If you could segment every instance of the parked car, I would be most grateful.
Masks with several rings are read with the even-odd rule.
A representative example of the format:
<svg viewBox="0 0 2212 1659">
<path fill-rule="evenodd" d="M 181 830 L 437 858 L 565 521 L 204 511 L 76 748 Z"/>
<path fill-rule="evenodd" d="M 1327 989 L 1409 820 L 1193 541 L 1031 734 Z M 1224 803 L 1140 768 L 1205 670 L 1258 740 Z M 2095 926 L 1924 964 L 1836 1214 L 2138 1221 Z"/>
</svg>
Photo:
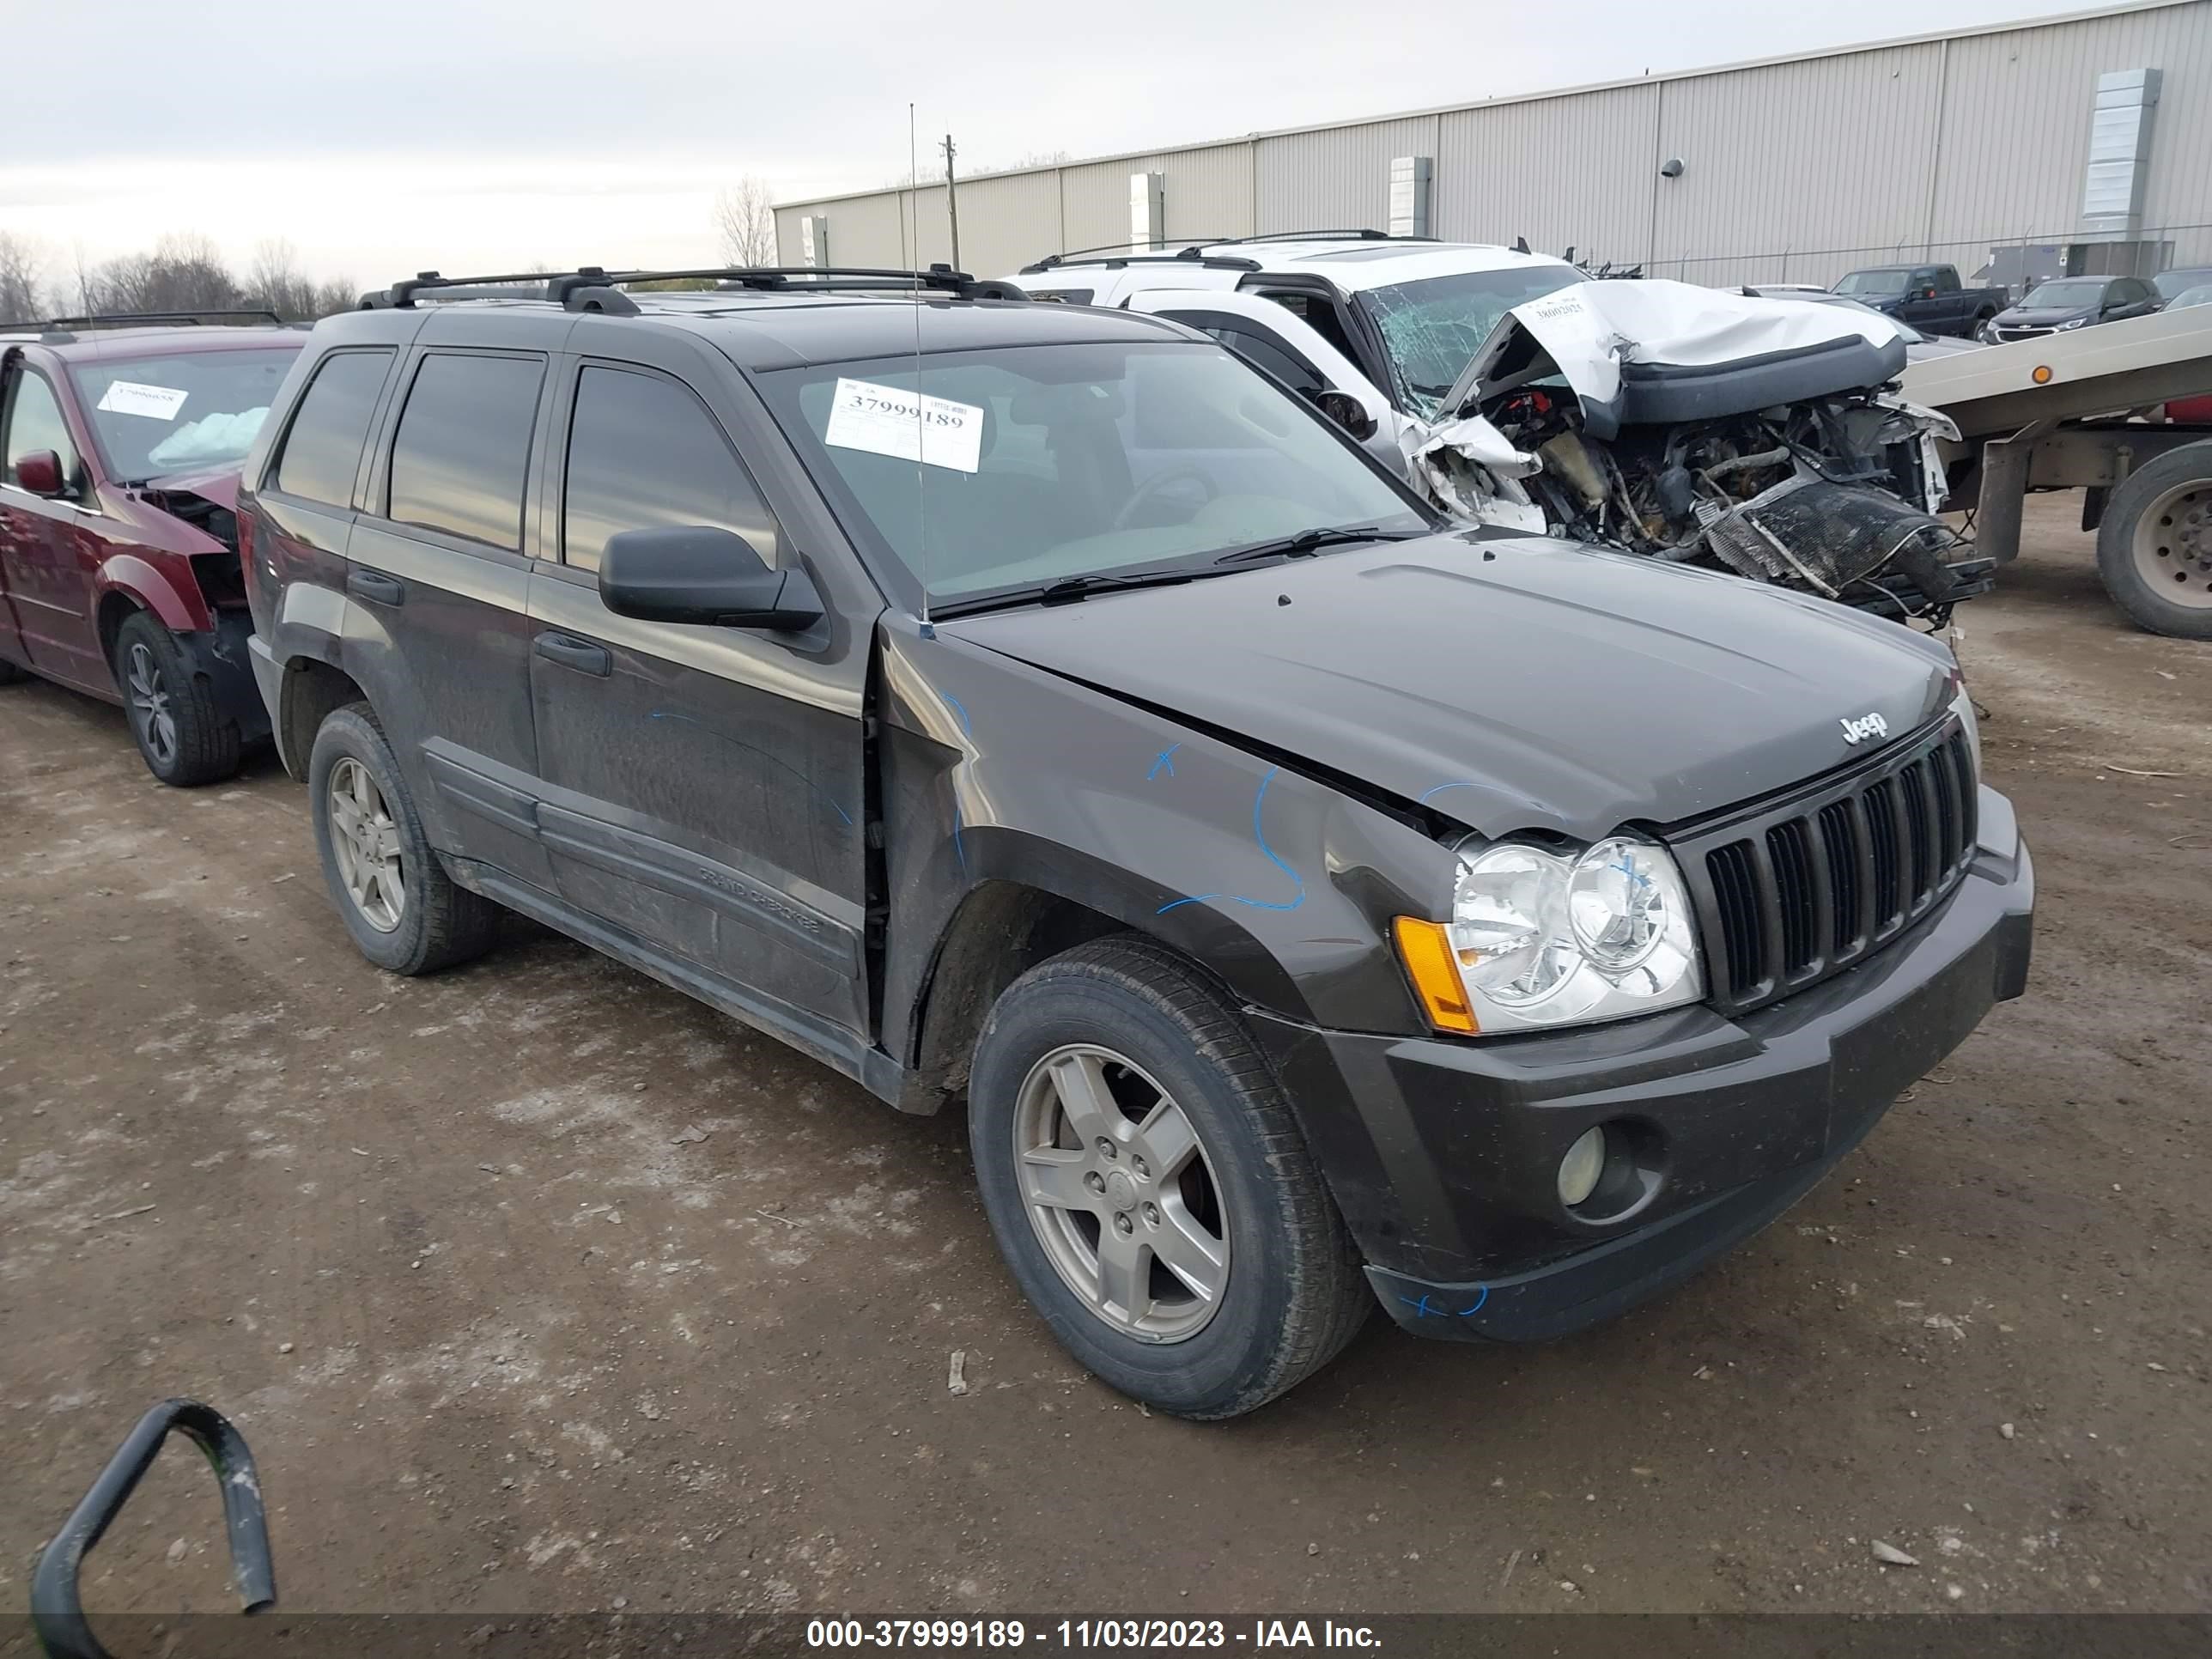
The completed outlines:
<svg viewBox="0 0 2212 1659">
<path fill-rule="evenodd" d="M 2185 293 L 2197 289 L 2212 286 L 2212 266 L 2176 267 L 2160 273 L 2151 279 L 2151 284 L 2160 301 L 2170 307 Z"/>
<path fill-rule="evenodd" d="M 1955 266 L 1947 264 L 1869 266 L 1849 272 L 1832 285 L 1832 293 L 1858 300 L 1928 334 L 1972 337 L 2006 306 L 2011 295 L 2003 287 L 1969 288 L 1961 285 Z"/>
<path fill-rule="evenodd" d="M 2036 286 L 2019 305 L 2008 307 L 1992 319 L 1988 336 L 1995 343 L 2008 343 L 2115 320 L 2152 314 L 2163 304 L 2152 284 L 2131 276 L 2062 277 Z"/>
<path fill-rule="evenodd" d="M 1972 338 L 1929 334 L 1859 300 L 1816 289 L 1808 289 L 1794 285 L 1746 285 L 1740 291 L 1748 296 L 1842 307 L 1865 314 L 1881 317 L 1893 325 L 1906 343 L 1907 361 L 1915 362 L 1954 352 L 1978 349 L 1984 342 Z"/>
<path fill-rule="evenodd" d="M 0 684 L 32 674 L 125 707 L 138 748 L 155 778 L 176 786 L 215 782 L 236 772 L 242 746 L 267 734 L 266 716 L 246 662 L 246 641 L 251 628 L 233 515 L 237 468 L 305 337 L 268 313 L 209 313 L 179 316 L 82 318 L 0 331 Z"/>
<path fill-rule="evenodd" d="M 1641 279 L 1599 282 L 1566 261 L 1509 249 L 1389 237 L 1370 230 L 1286 234 L 1146 253 L 1120 248 L 1054 255 L 1024 268 L 1018 280 L 1037 296 L 1145 311 L 1198 327 L 1326 410 L 1449 513 L 1626 552 L 1692 562 L 1934 624 L 1988 584 L 1987 567 L 1954 557 L 1960 538 L 1936 517 L 1946 488 L 1931 447 L 1945 423 L 1887 400 L 1881 386 L 1905 364 L 1904 347 L 1885 352 L 1899 325 L 1790 313 L 1704 288 Z M 1636 375 L 1688 376 L 1707 388 L 1698 398 L 1638 393 L 1594 422 L 1529 362 L 1557 345 L 1565 377 L 1614 400 L 1616 339 L 1635 342 Z M 1768 491 L 1796 492 L 1801 483 L 1819 486 L 1777 517 Z M 1790 370 L 1750 362 L 1780 352 L 1803 360 Z M 1504 433 L 1489 412 L 1517 398 Z M 1759 417 L 1787 404 L 1771 431 Z M 1487 380 L 1474 367 L 1486 360 L 1501 370 Z"/>
<path fill-rule="evenodd" d="M 964 1100 L 982 1205 L 1016 1281 L 1080 1364 L 1152 1407 L 1200 1419 L 1247 1412 L 1328 1362 L 1380 1304 L 1417 1334 L 1517 1341 L 1609 1318 L 1762 1227 L 1804 1193 L 2026 973 L 2033 875 L 2008 805 L 1979 783 L 1972 706 L 1942 643 L 1836 607 L 1653 562 L 1596 561 L 1539 538 L 1453 526 L 1319 413 L 1200 333 L 1150 316 L 1025 303 L 940 269 L 888 295 L 881 273 L 742 272 L 731 293 L 625 292 L 603 270 L 549 278 L 543 303 L 450 301 L 413 283 L 317 328 L 245 471 L 257 667 L 288 768 L 304 780 L 331 897 L 361 952 L 392 972 L 422 974 L 482 951 L 508 906 L 789 1042 L 911 1113 Z"/>
</svg>

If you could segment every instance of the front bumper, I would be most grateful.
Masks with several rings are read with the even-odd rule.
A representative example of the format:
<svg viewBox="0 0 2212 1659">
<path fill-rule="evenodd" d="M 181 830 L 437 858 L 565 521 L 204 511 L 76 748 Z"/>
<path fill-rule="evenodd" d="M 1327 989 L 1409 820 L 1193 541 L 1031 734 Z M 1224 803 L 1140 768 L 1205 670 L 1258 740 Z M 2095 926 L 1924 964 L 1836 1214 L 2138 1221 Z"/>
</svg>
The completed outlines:
<svg viewBox="0 0 2212 1659">
<path fill-rule="evenodd" d="M 1401 1324 L 1423 1336 L 1521 1341 L 1555 1337 L 1602 1322 L 1665 1289 L 1773 1220 L 1857 1145 L 1902 1091 L 1955 1048 L 1997 1002 L 2022 994 L 2032 944 L 2033 865 L 2003 797 L 1981 791 L 1980 843 L 1969 876 L 1943 908 L 1858 968 L 1732 1021 L 1702 1006 L 1570 1032 L 1473 1041 L 1327 1032 L 1263 1014 L 1253 1016 L 1358 1245 L 1378 1297 Z M 1559 1158 L 1587 1128 L 1626 1118 L 1659 1146 L 1660 1187 L 1633 1212 L 1610 1222 L 1583 1221 L 1560 1205 L 1555 1185 Z"/>
</svg>

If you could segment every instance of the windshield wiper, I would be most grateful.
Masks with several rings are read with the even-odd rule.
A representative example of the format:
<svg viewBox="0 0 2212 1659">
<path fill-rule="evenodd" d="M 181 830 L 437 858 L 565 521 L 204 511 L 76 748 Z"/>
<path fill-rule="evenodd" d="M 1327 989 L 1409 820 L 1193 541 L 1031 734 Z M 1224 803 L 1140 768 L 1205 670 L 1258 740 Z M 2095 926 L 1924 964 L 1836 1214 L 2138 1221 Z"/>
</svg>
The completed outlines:
<svg viewBox="0 0 2212 1659">
<path fill-rule="evenodd" d="M 1255 562 L 1272 557 L 1297 557 L 1310 556 L 1327 547 L 1361 543 L 1395 542 L 1414 539 L 1434 532 L 1425 530 L 1384 531 L 1375 526 L 1315 527 L 1291 535 L 1234 550 L 1216 558 L 1215 565 L 1230 565 Z"/>
<path fill-rule="evenodd" d="M 1226 573 L 1201 567 L 1121 574 L 1079 575 L 1038 586 L 1024 586 L 1000 592 L 933 605 L 933 614 L 947 617 L 1033 604 L 1054 605 L 1079 601 L 1096 592 L 1175 585 Z"/>
</svg>

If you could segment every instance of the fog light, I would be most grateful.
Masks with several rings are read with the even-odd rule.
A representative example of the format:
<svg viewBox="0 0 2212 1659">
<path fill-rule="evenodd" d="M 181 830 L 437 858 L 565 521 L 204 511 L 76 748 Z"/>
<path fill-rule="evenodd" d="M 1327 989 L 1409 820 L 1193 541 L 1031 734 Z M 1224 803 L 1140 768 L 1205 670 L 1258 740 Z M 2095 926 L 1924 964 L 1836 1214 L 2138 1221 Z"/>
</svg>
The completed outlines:
<svg viewBox="0 0 2212 1659">
<path fill-rule="evenodd" d="M 1586 1131 L 1571 1146 L 1560 1163 L 1557 1185 L 1562 1203 L 1571 1209 L 1583 1203 L 1596 1188 L 1605 1166 L 1607 1148 L 1605 1130 L 1601 1126 Z"/>
</svg>

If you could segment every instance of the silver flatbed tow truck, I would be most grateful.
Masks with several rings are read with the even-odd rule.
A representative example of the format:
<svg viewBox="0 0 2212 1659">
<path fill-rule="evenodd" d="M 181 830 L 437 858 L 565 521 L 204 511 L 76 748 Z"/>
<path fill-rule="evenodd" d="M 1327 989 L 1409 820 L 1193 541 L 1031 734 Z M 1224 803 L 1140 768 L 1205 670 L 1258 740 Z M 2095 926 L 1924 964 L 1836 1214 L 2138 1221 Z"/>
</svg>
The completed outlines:
<svg viewBox="0 0 2212 1659">
<path fill-rule="evenodd" d="M 2002 565 L 2018 555 L 2024 495 L 2030 490 L 2084 489 L 2083 529 L 2097 531 L 2100 575 L 2112 600 L 2140 627 L 2161 635 L 2212 641 L 2212 306 L 2188 308 L 1913 362 L 1900 376 L 1904 397 L 1949 416 L 1961 436 L 1943 445 L 1954 508 L 1973 509 L 1977 550 Z"/>
</svg>

